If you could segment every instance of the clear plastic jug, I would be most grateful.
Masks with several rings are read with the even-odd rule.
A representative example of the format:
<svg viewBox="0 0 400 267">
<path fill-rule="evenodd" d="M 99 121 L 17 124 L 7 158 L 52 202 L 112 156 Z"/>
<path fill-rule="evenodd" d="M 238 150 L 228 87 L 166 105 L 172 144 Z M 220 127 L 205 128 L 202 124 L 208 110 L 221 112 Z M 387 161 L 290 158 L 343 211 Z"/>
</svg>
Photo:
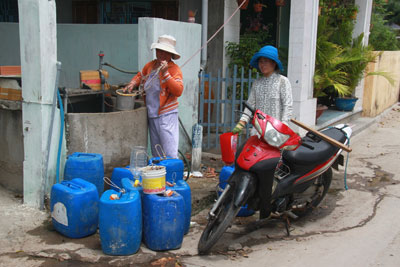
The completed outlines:
<svg viewBox="0 0 400 267">
<path fill-rule="evenodd" d="M 134 146 L 132 149 L 130 159 L 130 170 L 132 173 L 134 177 L 134 179 L 139 179 L 140 175 L 141 177 L 140 169 L 147 166 L 148 159 L 146 151 L 146 148 L 143 146 Z"/>
</svg>

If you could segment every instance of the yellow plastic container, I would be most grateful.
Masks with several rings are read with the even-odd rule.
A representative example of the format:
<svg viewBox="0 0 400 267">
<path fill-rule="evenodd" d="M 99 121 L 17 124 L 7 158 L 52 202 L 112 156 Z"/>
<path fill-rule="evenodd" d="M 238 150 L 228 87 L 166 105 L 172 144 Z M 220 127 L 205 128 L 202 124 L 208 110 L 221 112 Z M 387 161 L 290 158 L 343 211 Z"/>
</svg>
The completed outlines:
<svg viewBox="0 0 400 267">
<path fill-rule="evenodd" d="M 148 194 L 157 194 L 164 193 L 165 191 L 166 178 L 165 180 L 166 173 L 166 169 L 165 166 L 147 166 L 141 169 L 142 176 L 143 192 L 143 193 Z"/>
</svg>

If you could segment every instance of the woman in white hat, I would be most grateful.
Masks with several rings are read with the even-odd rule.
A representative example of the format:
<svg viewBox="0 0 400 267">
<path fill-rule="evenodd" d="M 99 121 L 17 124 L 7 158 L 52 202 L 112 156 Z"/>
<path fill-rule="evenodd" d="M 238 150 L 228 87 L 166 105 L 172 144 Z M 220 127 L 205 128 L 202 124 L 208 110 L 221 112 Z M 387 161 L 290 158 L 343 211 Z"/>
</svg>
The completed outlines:
<svg viewBox="0 0 400 267">
<path fill-rule="evenodd" d="M 158 38 L 157 42 L 151 45 L 151 50 L 156 49 L 156 58 L 145 65 L 141 72 L 134 76 L 130 82 L 125 88 L 125 91 L 131 92 L 133 88 L 144 84 L 145 96 L 145 101 L 148 113 L 148 125 L 150 136 L 151 148 L 153 156 L 157 156 L 161 151 L 158 153 L 155 147 L 159 143 L 168 157 L 178 158 L 179 131 L 178 110 L 178 97 L 183 93 L 183 86 L 182 73 L 178 65 L 176 65 L 171 59 L 177 60 L 181 57 L 175 49 L 176 42 L 175 38 L 169 35 L 163 35 Z"/>
</svg>

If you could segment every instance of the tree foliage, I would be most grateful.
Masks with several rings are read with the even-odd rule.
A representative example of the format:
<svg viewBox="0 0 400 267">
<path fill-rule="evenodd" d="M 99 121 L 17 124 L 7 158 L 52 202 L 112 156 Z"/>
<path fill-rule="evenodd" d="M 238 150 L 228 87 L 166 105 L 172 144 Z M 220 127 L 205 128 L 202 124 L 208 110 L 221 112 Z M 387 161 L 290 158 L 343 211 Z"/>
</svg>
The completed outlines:
<svg viewBox="0 0 400 267">
<path fill-rule="evenodd" d="M 389 26 L 389 22 L 394 23 L 399 22 L 400 16 L 400 2 L 392 0 L 391 1 L 379 0 L 374 0 L 373 10 L 371 18 L 371 32 L 369 38 L 369 43 L 375 50 L 380 51 L 391 51 L 400 49 L 400 43 L 396 37 L 396 32 Z"/>
<path fill-rule="evenodd" d="M 398 25 L 400 25 L 400 1 L 396 0 L 391 0 L 389 1 L 388 2 L 387 8 L 388 14 L 386 15 L 386 19 L 387 19 L 389 23 L 394 23 Z"/>
<path fill-rule="evenodd" d="M 226 47 L 226 54 L 230 57 L 230 62 L 228 66 L 231 72 L 236 64 L 237 66 L 240 77 L 241 69 L 243 68 L 245 78 L 250 75 L 248 74 L 251 73 L 252 78 L 255 78 L 257 74 L 257 69 L 250 66 L 251 59 L 255 53 L 259 51 L 260 48 L 266 45 L 273 44 L 268 28 L 257 32 L 247 32 L 240 37 L 239 43 L 233 42 L 227 42 Z M 241 87 L 239 83 L 236 87 L 236 99 L 240 99 L 241 93 Z M 243 95 L 244 99 L 248 99 L 248 94 L 247 90 L 243 90 Z M 232 89 L 230 86 L 228 89 L 228 95 L 232 95 Z M 247 88 L 248 84 L 246 82 L 243 88 Z"/>
</svg>

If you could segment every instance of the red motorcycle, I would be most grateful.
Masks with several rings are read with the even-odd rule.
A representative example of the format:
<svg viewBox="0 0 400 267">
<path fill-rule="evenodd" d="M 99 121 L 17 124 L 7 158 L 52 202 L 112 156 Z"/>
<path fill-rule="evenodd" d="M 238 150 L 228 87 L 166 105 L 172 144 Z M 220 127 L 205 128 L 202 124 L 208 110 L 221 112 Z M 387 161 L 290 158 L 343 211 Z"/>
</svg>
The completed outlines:
<svg viewBox="0 0 400 267">
<path fill-rule="evenodd" d="M 338 170 L 338 164 L 343 165 L 344 158 L 341 154 L 344 149 L 350 153 L 351 149 L 347 147 L 352 131 L 349 126 L 342 124 L 325 130 L 320 133 L 311 129 L 297 121 L 291 120 L 296 124 L 308 130 L 307 134 L 302 138 L 283 123 L 259 110 L 255 110 L 245 103 L 246 107 L 252 112 L 252 124 L 260 135 L 251 136 L 237 151 L 235 157 L 235 170 L 228 180 L 226 187 L 208 214 L 208 222 L 200 238 L 198 245 L 198 252 L 206 255 L 230 225 L 242 206 L 247 204 L 249 209 L 260 210 L 260 219 L 269 218 L 269 216 L 291 218 L 295 219 L 313 209 L 322 201 L 329 189 L 332 178 L 332 167 Z"/>
</svg>

